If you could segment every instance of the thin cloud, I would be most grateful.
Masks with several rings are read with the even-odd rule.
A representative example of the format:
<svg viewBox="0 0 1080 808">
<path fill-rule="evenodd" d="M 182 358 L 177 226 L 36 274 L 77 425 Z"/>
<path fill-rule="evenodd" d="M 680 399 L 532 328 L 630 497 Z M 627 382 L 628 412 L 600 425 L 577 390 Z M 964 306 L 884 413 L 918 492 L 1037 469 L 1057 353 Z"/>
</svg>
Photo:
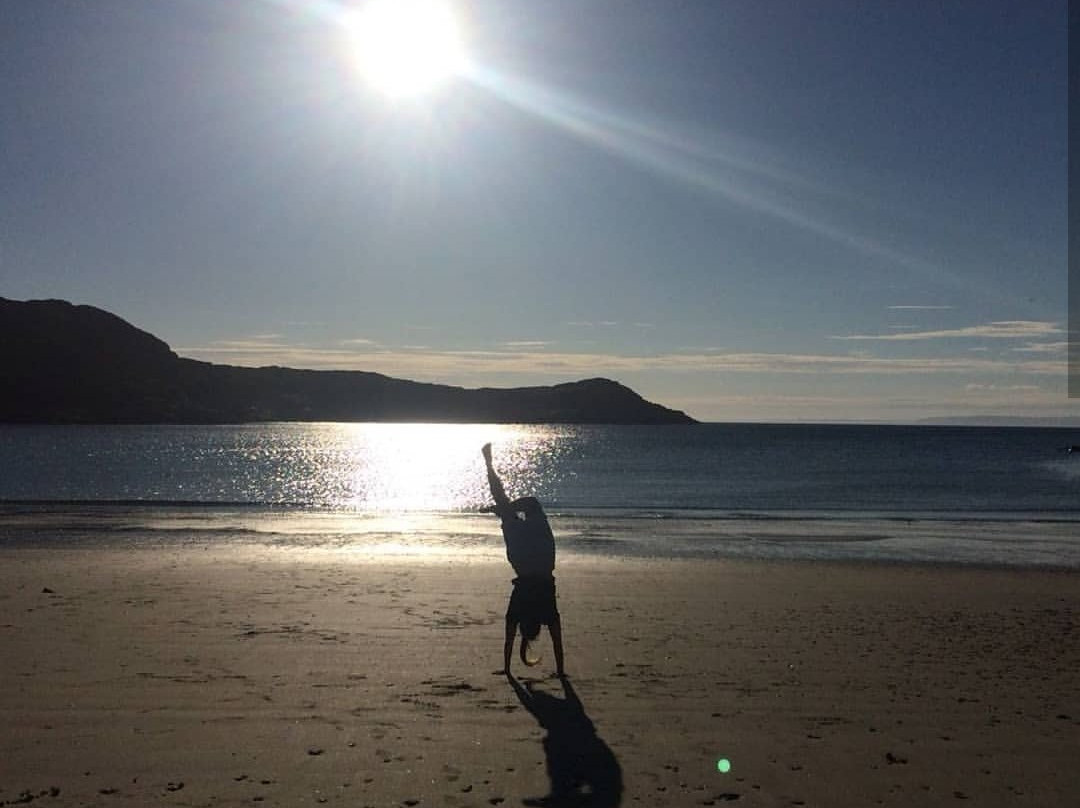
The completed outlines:
<svg viewBox="0 0 1080 808">
<path fill-rule="evenodd" d="M 1063 341 L 1058 342 L 1038 343 L 1029 343 L 1025 346 L 1012 348 L 1014 352 L 1026 353 L 1049 354 L 1055 354 L 1067 351 L 1070 343 Z"/>
<path fill-rule="evenodd" d="M 210 346 L 196 350 L 207 352 L 227 352 L 249 353 L 272 352 L 282 350 L 288 350 L 289 346 L 280 342 L 256 339 L 240 339 L 236 340 L 222 340 L 213 342 Z"/>
<path fill-rule="evenodd" d="M 340 341 L 340 345 L 377 345 L 378 343 L 373 340 L 365 338 L 354 338 Z"/>
<path fill-rule="evenodd" d="M 1038 385 L 1025 385 L 1021 384 L 1005 385 L 974 383 L 970 383 L 965 386 L 966 390 L 974 392 L 1024 391 L 1042 391 Z"/>
<path fill-rule="evenodd" d="M 501 344 L 507 347 L 513 349 L 543 348 L 553 343 L 548 341 L 536 340 L 522 340 L 520 341 L 508 341 Z"/>
<path fill-rule="evenodd" d="M 833 335 L 829 339 L 840 340 L 912 341 L 921 340 L 967 338 L 1011 339 L 1022 338 L 1034 338 L 1063 333 L 1059 325 L 1053 322 L 1016 320 L 1014 321 L 997 321 L 986 324 L 955 329 L 924 331 L 890 334 L 879 334 Z"/>
<path fill-rule="evenodd" d="M 256 344 L 241 341 L 178 349 L 183 355 L 248 366 L 275 365 L 300 368 L 374 371 L 409 378 L 421 378 L 441 381 L 480 376 L 544 375 L 563 379 L 593 376 L 614 376 L 645 371 L 680 373 L 820 374 L 860 375 L 966 374 L 970 375 L 1017 374 L 1065 376 L 1068 367 L 1064 359 L 1026 359 L 1010 360 L 969 356 L 930 358 L 884 358 L 865 354 L 849 355 L 797 354 L 747 352 L 675 353 L 643 356 L 600 353 L 558 353 L 526 349 L 498 350 L 417 351 L 400 348 L 364 351 Z"/>
<path fill-rule="evenodd" d="M 182 347 L 175 349 L 178 354 L 195 358 L 209 358 L 215 361 L 225 361 L 245 366 L 251 366 L 256 362 L 272 360 L 272 364 L 288 364 L 285 360 L 301 361 L 306 364 L 290 365 L 297 367 L 326 367 L 336 360 L 343 361 L 368 355 L 345 349 L 311 348 L 300 345 L 290 345 L 275 343 L 264 343 L 241 340 L 222 340 L 206 346 L 190 347 Z"/>
<path fill-rule="evenodd" d="M 890 310 L 952 310 L 956 308 L 951 305 L 891 305 L 886 307 Z"/>
</svg>

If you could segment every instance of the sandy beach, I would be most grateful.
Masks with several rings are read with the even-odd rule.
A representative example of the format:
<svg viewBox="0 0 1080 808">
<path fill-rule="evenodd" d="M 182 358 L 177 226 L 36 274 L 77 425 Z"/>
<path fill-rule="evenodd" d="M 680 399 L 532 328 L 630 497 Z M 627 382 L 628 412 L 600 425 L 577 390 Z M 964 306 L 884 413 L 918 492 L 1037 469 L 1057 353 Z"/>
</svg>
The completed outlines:
<svg viewBox="0 0 1080 808">
<path fill-rule="evenodd" d="M 177 805 L 509 806 L 522 804 L 679 806 L 728 804 L 778 806 L 1070 805 L 1080 791 L 1080 701 L 1080 575 L 1065 573 L 894 566 L 622 560 L 567 556 L 557 572 L 571 686 L 553 678 L 550 645 L 542 634 L 543 662 L 528 670 L 515 659 L 513 682 L 497 674 L 510 573 L 505 562 L 365 558 L 344 549 L 219 545 L 0 549 L 0 805 L 84 806 Z"/>
</svg>

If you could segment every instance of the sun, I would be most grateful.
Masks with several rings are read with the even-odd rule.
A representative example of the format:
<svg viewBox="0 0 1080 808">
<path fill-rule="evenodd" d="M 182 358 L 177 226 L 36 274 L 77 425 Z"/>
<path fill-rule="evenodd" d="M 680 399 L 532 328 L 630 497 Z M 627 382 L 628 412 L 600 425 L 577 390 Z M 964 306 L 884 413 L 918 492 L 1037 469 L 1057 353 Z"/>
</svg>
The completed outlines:
<svg viewBox="0 0 1080 808">
<path fill-rule="evenodd" d="M 363 75 L 374 88 L 390 97 L 402 98 L 420 95 L 443 84 L 461 73 L 465 64 L 465 52 L 458 23 L 449 4 L 442 0 L 371 0 L 354 19 L 351 28 L 357 59 Z"/>
</svg>

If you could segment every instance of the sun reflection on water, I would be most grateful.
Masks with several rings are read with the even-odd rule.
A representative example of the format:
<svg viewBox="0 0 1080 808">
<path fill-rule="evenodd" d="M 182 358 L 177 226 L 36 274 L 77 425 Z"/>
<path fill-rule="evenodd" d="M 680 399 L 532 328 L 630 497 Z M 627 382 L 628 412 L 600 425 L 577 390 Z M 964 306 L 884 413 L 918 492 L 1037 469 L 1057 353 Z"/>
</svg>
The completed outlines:
<svg viewBox="0 0 1080 808">
<path fill-rule="evenodd" d="M 564 435 L 551 428 L 501 425 L 389 424 L 326 424 L 337 434 L 320 436 L 335 447 L 325 446 L 321 460 L 311 469 L 331 496 L 328 505 L 355 510 L 385 512 L 454 511 L 475 510 L 491 501 L 479 449 L 484 443 L 492 442 L 496 465 L 510 493 L 533 490 L 549 481 L 551 460 L 561 451 Z"/>
</svg>

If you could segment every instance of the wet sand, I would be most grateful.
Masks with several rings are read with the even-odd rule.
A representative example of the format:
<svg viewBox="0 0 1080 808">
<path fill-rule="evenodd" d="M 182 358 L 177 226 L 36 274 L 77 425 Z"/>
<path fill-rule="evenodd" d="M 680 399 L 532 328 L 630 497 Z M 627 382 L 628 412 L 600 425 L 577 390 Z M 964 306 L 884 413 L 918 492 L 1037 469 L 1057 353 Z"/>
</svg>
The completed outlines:
<svg viewBox="0 0 1080 808">
<path fill-rule="evenodd" d="M 616 560 L 571 556 L 559 560 L 558 584 L 571 688 L 552 678 L 551 644 L 541 635 L 542 664 L 526 670 L 515 657 L 514 682 L 492 672 L 501 664 L 502 617 L 510 587 L 505 562 L 368 558 L 343 550 L 306 550 L 293 547 L 175 545 L 141 548 L 0 549 L 0 805 L 82 806 L 171 805 L 507 806 L 524 804 L 680 806 L 729 804 L 772 806 L 1070 805 L 1080 791 L 1080 574 L 898 566 Z M 730 760 L 730 772 L 717 771 L 718 758 Z"/>
</svg>

